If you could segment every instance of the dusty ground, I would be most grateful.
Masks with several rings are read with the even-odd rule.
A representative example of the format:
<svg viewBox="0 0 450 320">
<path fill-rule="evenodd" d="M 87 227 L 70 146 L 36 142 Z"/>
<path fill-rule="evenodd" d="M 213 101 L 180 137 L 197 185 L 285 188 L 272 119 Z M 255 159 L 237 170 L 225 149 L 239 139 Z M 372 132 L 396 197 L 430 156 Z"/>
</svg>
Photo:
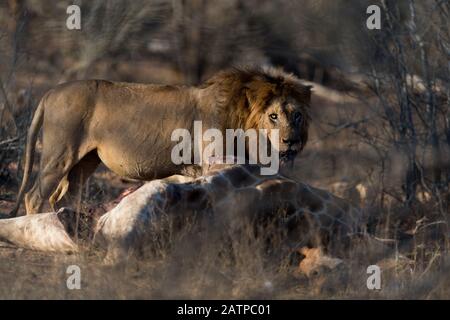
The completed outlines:
<svg viewBox="0 0 450 320">
<path fill-rule="evenodd" d="M 259 264 L 258 257 L 246 256 L 247 265 L 228 266 L 209 255 L 196 254 L 181 256 L 177 254 L 146 261 L 133 262 L 126 266 L 110 267 L 101 264 L 101 257 L 94 253 L 79 255 L 57 255 L 45 254 L 14 248 L 2 243 L 0 247 L 0 299 L 173 299 L 188 298 L 211 299 L 259 299 L 263 298 L 278 299 L 356 298 L 361 299 L 393 298 L 398 299 L 449 299 L 449 278 L 450 264 L 448 258 L 440 257 L 424 270 L 415 266 L 414 262 L 401 256 L 388 258 L 378 263 L 382 270 L 382 290 L 368 290 L 366 286 L 367 277 L 366 266 L 356 264 L 322 275 L 308 278 L 298 273 L 295 265 L 284 267 Z M 66 269 L 73 264 L 79 266 L 81 271 L 81 290 L 69 290 L 66 283 L 70 275 Z"/>
</svg>

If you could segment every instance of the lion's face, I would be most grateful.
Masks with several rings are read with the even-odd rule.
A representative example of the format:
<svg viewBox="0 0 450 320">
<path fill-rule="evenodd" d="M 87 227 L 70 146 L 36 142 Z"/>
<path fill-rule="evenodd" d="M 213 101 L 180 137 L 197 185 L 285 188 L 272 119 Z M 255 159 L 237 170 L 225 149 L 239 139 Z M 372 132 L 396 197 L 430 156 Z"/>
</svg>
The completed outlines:
<svg viewBox="0 0 450 320">
<path fill-rule="evenodd" d="M 265 108 L 264 113 L 260 119 L 259 128 L 267 128 L 269 132 L 273 129 L 279 129 L 279 149 L 281 162 L 288 162 L 293 160 L 306 144 L 308 127 L 307 114 L 305 105 L 291 97 L 284 98 L 280 97 L 278 98 L 274 98 L 269 105 Z"/>
</svg>

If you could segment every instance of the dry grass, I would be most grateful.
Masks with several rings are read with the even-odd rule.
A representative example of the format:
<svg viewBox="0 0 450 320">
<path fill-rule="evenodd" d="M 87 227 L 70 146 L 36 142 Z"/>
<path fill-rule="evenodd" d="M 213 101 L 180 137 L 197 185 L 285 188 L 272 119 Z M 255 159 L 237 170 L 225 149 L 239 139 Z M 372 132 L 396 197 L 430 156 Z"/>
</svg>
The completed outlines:
<svg viewBox="0 0 450 320">
<path fill-rule="evenodd" d="M 357 242 L 346 248 L 344 264 L 332 270 L 324 269 L 309 277 L 299 272 L 299 264 L 304 258 L 275 223 L 268 223 L 256 229 L 242 218 L 236 224 L 242 226 L 237 229 L 221 224 L 215 224 L 208 218 L 193 220 L 191 216 L 183 220 L 181 229 L 174 229 L 173 225 L 167 224 L 155 243 L 147 248 L 138 259 L 133 258 L 126 263 L 109 267 L 101 262 L 105 252 L 98 248 L 88 249 L 81 254 L 67 255 L 51 255 L 11 247 L 7 245 L 0 247 L 0 298 L 11 299 L 232 299 L 448 299 L 450 295 L 450 257 L 448 253 L 448 235 L 446 224 L 432 223 L 436 217 L 426 211 L 432 204 L 424 204 L 416 213 L 405 215 L 400 208 L 372 210 L 369 214 L 369 230 L 376 236 L 386 239 L 397 239 L 397 242 L 375 247 Z M 366 268 L 372 264 L 377 264 L 382 270 L 382 290 L 368 290 L 366 286 L 367 277 Z M 81 268 L 82 290 L 70 290 L 66 288 L 67 267 L 74 264 Z M 424 215 L 429 218 L 418 221 L 413 217 Z"/>
<path fill-rule="evenodd" d="M 0 248 L 0 299 L 179 299 L 183 298 L 210 299 L 343 299 L 352 298 L 365 299 L 448 299 L 450 295 L 450 261 L 448 253 L 442 248 L 442 240 L 420 234 L 406 241 L 401 241 L 398 246 L 386 246 L 385 250 L 378 252 L 356 247 L 349 251 L 345 264 L 333 270 L 325 270 L 309 278 L 298 272 L 298 265 L 303 257 L 287 247 L 285 241 L 273 241 L 268 245 L 267 239 L 273 239 L 273 228 L 267 227 L 262 238 L 244 227 L 241 232 L 230 234 L 227 230 L 211 231 L 214 227 L 203 224 L 200 228 L 189 224 L 176 233 L 169 232 L 139 260 L 133 259 L 124 264 L 112 267 L 102 264 L 103 251 L 97 249 L 74 255 L 51 255 L 14 248 L 5 245 Z M 367 276 L 366 267 L 375 262 L 382 268 L 382 289 L 373 291 L 366 289 Z M 68 290 L 66 286 L 66 268 L 74 264 L 81 268 L 81 290 Z"/>
</svg>

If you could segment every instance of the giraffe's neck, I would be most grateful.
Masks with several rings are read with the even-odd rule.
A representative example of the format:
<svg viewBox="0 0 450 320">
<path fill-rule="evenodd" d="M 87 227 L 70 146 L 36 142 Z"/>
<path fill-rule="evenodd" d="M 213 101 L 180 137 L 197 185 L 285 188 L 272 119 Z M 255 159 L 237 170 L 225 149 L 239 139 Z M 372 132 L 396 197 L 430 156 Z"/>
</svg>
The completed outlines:
<svg viewBox="0 0 450 320">
<path fill-rule="evenodd" d="M 219 215 L 227 215 L 231 214 L 234 219 L 249 215 L 253 218 L 266 219 L 279 219 L 286 228 L 301 236 L 306 244 L 317 245 L 323 245 L 331 239 L 341 239 L 360 231 L 361 221 L 361 212 L 348 202 L 335 196 L 328 192 L 288 178 L 280 174 L 268 176 L 261 175 L 258 165 L 237 165 L 227 167 L 219 166 L 210 168 L 209 173 L 187 184 L 174 185 L 173 188 L 179 195 L 171 198 L 178 200 L 176 207 L 185 210 L 193 209 L 198 210 L 210 210 Z"/>
</svg>

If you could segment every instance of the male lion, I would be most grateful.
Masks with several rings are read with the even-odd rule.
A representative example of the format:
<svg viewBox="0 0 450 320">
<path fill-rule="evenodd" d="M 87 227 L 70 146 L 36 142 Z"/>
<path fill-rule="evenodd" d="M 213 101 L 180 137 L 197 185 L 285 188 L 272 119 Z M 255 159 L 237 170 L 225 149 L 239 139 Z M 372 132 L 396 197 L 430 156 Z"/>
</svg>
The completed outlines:
<svg viewBox="0 0 450 320">
<path fill-rule="evenodd" d="M 63 197 L 71 199 L 101 162 L 118 175 L 134 179 L 149 180 L 181 173 L 185 165 L 175 165 L 171 160 L 171 151 L 176 142 L 171 141 L 171 132 L 177 128 L 192 129 L 194 120 L 202 120 L 203 128 L 232 129 L 279 129 L 279 148 L 281 161 L 292 161 L 306 144 L 309 120 L 308 114 L 311 91 L 309 86 L 302 85 L 296 77 L 276 69 L 233 69 L 219 73 L 198 87 L 124 83 L 99 80 L 75 81 L 59 85 L 45 94 L 37 108 L 29 130 L 26 150 L 23 180 L 18 194 L 16 206 L 11 215 L 16 215 L 31 173 L 37 137 L 41 126 L 43 127 L 43 143 L 39 174 L 33 186 L 25 196 L 26 214 L 40 212 L 46 198 L 52 207 Z"/>
</svg>

